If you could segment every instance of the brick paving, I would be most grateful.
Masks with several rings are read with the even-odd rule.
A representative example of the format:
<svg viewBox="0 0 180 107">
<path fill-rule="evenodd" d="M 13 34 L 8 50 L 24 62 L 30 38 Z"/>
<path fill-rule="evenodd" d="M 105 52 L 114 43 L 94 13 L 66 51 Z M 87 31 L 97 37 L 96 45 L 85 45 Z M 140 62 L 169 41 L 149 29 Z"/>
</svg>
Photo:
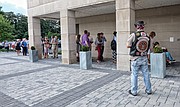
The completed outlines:
<svg viewBox="0 0 180 107">
<path fill-rule="evenodd" d="M 168 67 L 167 68 L 167 74 L 166 78 L 162 79 L 155 78 L 151 78 L 153 93 L 152 95 L 146 95 L 144 91 L 145 89 L 142 76 L 139 76 L 139 87 L 138 96 L 135 97 L 128 94 L 128 90 L 130 89 L 130 72 L 126 72 L 120 71 L 115 70 L 115 65 L 110 61 L 106 61 L 102 63 L 98 64 L 94 62 L 93 65 L 93 69 L 87 70 L 80 70 L 78 64 L 66 65 L 61 63 L 61 59 L 51 59 L 41 60 L 37 62 L 33 63 L 29 62 L 28 56 L 17 56 L 16 53 L 0 53 L 0 107 L 134 107 L 180 107 L 180 63 L 176 63 Z"/>
</svg>

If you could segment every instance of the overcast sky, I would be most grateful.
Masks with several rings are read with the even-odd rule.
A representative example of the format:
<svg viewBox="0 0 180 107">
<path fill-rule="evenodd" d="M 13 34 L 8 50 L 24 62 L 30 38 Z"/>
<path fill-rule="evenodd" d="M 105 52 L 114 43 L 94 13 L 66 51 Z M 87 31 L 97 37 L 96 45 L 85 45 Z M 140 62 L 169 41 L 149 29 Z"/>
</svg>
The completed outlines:
<svg viewBox="0 0 180 107">
<path fill-rule="evenodd" d="M 0 0 L 0 6 L 4 7 L 1 9 L 5 12 L 10 12 L 11 11 L 15 13 L 20 13 L 26 15 L 27 15 L 27 0 Z"/>
</svg>

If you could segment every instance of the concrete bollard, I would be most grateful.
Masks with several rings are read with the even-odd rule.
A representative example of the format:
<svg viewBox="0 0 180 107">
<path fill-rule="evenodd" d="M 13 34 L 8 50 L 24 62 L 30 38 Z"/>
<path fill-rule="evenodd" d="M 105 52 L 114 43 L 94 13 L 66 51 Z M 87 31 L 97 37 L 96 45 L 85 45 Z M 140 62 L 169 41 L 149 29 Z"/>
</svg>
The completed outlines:
<svg viewBox="0 0 180 107">
<path fill-rule="evenodd" d="M 164 53 L 151 53 L 150 59 L 151 67 L 151 77 L 164 78 L 166 75 L 166 58 Z"/>
<path fill-rule="evenodd" d="M 91 51 L 87 51 L 87 52 L 80 51 L 80 69 L 88 69 L 92 68 L 92 62 Z"/>
</svg>

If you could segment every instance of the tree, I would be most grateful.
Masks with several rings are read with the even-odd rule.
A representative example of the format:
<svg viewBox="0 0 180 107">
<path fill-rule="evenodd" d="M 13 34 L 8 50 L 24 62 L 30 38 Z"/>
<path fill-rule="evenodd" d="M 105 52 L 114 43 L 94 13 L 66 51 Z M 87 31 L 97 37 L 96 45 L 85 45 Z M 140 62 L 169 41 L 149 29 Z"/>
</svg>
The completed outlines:
<svg viewBox="0 0 180 107">
<path fill-rule="evenodd" d="M 0 14 L 3 15 L 4 15 L 4 13 L 1 9 L 3 8 L 0 6 Z"/>
<path fill-rule="evenodd" d="M 16 15 L 12 12 L 5 12 L 5 17 L 12 23 L 10 24 L 14 26 L 13 35 L 15 35 L 16 39 L 28 38 L 28 27 L 27 16 L 23 15 L 19 13 Z"/>
<path fill-rule="evenodd" d="M 17 14 L 16 17 L 14 25 L 15 27 L 15 31 L 13 32 L 15 36 L 16 34 L 17 38 L 27 38 L 28 40 L 28 27 L 27 16 L 21 14 Z"/>
<path fill-rule="evenodd" d="M 44 39 L 44 36 L 47 36 L 49 38 L 54 35 L 54 36 L 58 36 L 59 40 L 60 38 L 60 26 L 59 28 L 60 22 L 57 20 L 50 20 L 43 19 L 39 20 L 41 21 L 41 34 Z"/>
<path fill-rule="evenodd" d="M 23 15 L 19 13 L 18 14 L 14 14 L 14 12 L 4 12 L 1 10 L 2 8 L 0 5 L 0 15 L 1 13 L 4 17 L 10 24 L 13 28 L 10 30 L 12 30 L 11 34 L 12 33 L 16 39 L 28 38 L 28 27 L 27 16 Z M 53 35 L 59 36 L 57 37 L 60 38 L 60 26 L 59 28 L 60 22 L 57 20 L 51 20 L 41 19 L 41 33 L 42 37 L 47 36 L 49 37 Z"/>
<path fill-rule="evenodd" d="M 0 14 L 0 40 L 1 42 L 5 40 L 9 40 L 9 41 L 14 39 L 12 35 L 13 26 L 10 24 L 10 20 L 9 22 L 8 20 L 4 18 L 2 14 Z"/>
</svg>

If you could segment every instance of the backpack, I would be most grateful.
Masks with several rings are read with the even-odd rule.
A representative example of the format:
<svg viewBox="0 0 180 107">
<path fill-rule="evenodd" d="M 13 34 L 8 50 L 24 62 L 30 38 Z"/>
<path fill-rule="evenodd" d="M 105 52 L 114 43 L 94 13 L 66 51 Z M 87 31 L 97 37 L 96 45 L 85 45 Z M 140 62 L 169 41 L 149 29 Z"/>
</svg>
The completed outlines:
<svg viewBox="0 0 180 107">
<path fill-rule="evenodd" d="M 111 42 L 111 48 L 112 50 L 116 50 L 116 41 L 113 39 Z"/>
</svg>

